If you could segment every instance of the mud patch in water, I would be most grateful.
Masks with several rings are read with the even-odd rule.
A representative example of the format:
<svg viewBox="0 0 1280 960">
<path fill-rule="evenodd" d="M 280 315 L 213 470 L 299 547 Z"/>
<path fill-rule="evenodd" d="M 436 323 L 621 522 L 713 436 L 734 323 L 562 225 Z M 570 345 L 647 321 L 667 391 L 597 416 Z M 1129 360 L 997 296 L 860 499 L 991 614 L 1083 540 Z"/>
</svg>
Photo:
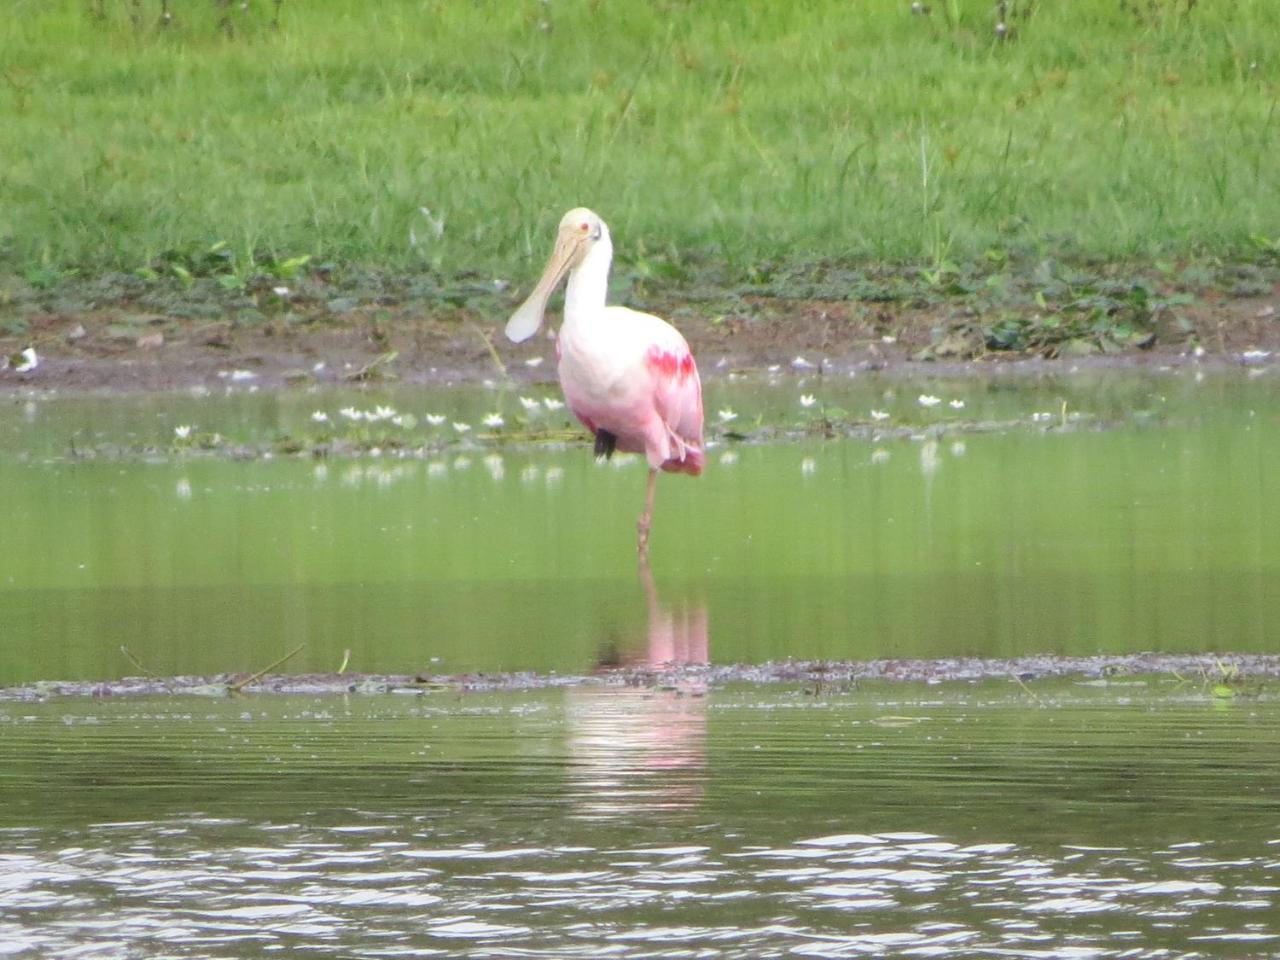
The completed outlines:
<svg viewBox="0 0 1280 960">
<path fill-rule="evenodd" d="M 1117 684 L 1145 683 L 1152 678 L 1201 689 L 1218 698 L 1255 695 L 1263 682 L 1280 678 L 1280 655 L 1176 655 L 1148 653 L 1120 656 L 1029 656 L 1007 659 L 976 658 L 886 659 L 871 661 L 776 661 L 753 665 L 673 664 L 646 664 L 577 675 L 540 674 L 535 672 L 392 675 L 343 673 L 270 675 L 253 679 L 253 675 L 130 677 L 109 681 L 42 681 L 0 689 L 0 701 L 26 701 L 60 697 L 138 697 L 162 695 L 221 697 L 242 694 L 330 695 L 361 694 L 395 694 L 426 695 L 449 691 L 519 691 L 578 686 L 617 686 L 679 691 L 694 694 L 738 684 L 802 684 L 816 694 L 865 681 L 933 683 L 1008 679 L 1034 698 L 1030 682 L 1071 676 Z"/>
</svg>

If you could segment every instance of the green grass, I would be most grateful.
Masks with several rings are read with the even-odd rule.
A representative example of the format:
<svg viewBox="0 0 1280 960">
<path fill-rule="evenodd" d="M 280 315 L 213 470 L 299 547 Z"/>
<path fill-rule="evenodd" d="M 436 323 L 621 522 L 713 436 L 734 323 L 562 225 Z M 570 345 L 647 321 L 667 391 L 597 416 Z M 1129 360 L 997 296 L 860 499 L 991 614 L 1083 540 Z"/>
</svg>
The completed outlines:
<svg viewBox="0 0 1280 960">
<path fill-rule="evenodd" d="M 761 260 L 875 259 L 940 264 L 990 251 L 1109 258 L 1236 254 L 1280 233 L 1280 46 L 1280 5 L 1270 0 L 1174 0 L 1039 2 L 999 41 L 989 0 L 940 0 L 929 15 L 913 15 L 906 0 L 811 0 L 805 3 L 438 0 L 286 0 L 275 30 L 269 1 L 234 11 L 235 36 L 219 31 L 213 0 L 173 0 L 174 24 L 157 27 L 158 0 L 137 0 L 143 22 L 131 25 L 127 0 L 102 0 L 103 20 L 87 0 L 11 0 L 0 30 L 0 273 L 131 270 L 206 250 L 219 240 L 241 266 L 309 254 L 319 262 L 525 277 L 546 254 L 554 224 L 566 207 L 587 203 L 608 219 L 627 258 L 722 264 L 745 273 Z M 437 237 L 422 207 L 444 222 Z"/>
</svg>

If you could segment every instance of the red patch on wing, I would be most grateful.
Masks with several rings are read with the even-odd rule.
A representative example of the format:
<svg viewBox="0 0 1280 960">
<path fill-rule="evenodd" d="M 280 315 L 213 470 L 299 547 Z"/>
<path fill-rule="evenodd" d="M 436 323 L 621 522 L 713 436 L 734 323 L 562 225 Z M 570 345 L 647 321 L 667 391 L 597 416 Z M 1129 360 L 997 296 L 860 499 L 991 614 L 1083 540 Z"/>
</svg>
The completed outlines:
<svg viewBox="0 0 1280 960">
<path fill-rule="evenodd" d="M 691 354 L 686 353 L 679 355 L 663 350 L 657 346 L 651 346 L 647 355 L 647 364 L 658 374 L 667 378 L 685 380 L 693 373 L 694 363 Z"/>
</svg>

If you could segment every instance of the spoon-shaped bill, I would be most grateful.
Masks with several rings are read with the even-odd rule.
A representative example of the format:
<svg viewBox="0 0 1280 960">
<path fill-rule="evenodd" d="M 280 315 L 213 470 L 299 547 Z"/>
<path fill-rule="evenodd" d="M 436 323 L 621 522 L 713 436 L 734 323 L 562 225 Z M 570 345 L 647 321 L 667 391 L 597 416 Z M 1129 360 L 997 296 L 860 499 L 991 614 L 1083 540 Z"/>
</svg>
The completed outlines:
<svg viewBox="0 0 1280 960">
<path fill-rule="evenodd" d="M 543 291 L 540 284 L 512 315 L 505 327 L 505 333 L 508 339 L 516 343 L 522 342 L 533 336 L 542 325 L 545 311 L 552 288 Z"/>
<path fill-rule="evenodd" d="M 551 295 L 572 266 L 580 245 L 580 241 L 567 242 L 563 239 L 557 245 L 535 289 L 510 318 L 505 328 L 505 334 L 512 341 L 517 343 L 525 341 L 534 335 L 542 325 L 546 308 Z"/>
</svg>

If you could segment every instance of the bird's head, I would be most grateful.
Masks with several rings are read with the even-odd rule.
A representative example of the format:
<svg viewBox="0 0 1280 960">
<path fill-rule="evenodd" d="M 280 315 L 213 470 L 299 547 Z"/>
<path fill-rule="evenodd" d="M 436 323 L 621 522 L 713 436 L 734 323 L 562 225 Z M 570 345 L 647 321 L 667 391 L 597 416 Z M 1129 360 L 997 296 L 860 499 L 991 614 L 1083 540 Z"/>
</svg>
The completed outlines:
<svg viewBox="0 0 1280 960">
<path fill-rule="evenodd" d="M 582 264 L 592 249 L 609 238 L 608 228 L 598 215 L 586 208 L 576 208 L 567 212 L 562 218 L 558 227 L 556 243 L 549 261 L 535 289 L 510 318 L 505 329 L 506 337 L 515 342 L 521 342 L 533 336 L 541 326 L 548 300 L 556 288 L 568 273 Z"/>
</svg>

